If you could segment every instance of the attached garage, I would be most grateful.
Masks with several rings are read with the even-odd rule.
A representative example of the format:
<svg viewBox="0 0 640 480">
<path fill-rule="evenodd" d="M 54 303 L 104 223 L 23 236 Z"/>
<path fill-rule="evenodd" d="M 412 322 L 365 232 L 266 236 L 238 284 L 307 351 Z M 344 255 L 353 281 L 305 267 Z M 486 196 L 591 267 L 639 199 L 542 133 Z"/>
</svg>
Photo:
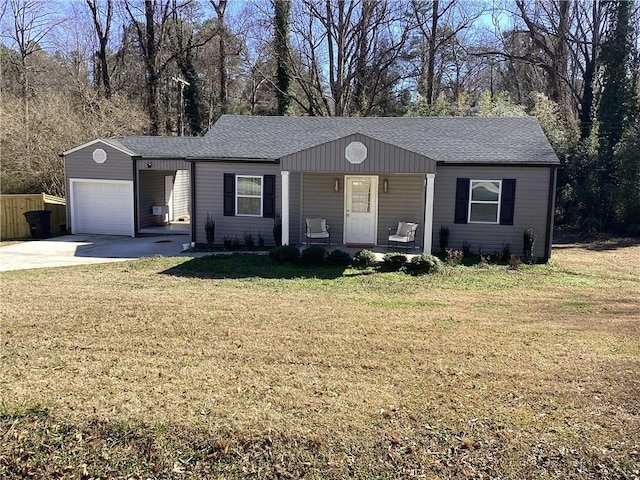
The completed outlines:
<svg viewBox="0 0 640 480">
<path fill-rule="evenodd" d="M 71 223 L 74 233 L 85 234 L 130 235 L 135 236 L 134 218 L 133 187 L 133 181 L 98 180 L 90 179 L 69 179 L 70 192 L 70 207 Z"/>
</svg>

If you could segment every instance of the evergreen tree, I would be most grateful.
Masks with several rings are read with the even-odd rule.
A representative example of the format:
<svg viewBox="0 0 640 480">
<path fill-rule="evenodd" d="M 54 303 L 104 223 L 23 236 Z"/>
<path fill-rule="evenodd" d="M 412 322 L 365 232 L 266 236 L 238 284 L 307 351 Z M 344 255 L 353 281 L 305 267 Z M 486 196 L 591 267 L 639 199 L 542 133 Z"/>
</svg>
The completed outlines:
<svg viewBox="0 0 640 480">
<path fill-rule="evenodd" d="M 289 33 L 290 27 L 290 12 L 291 4 L 290 0 L 274 0 L 274 12 L 275 36 L 274 41 L 277 64 L 276 73 L 276 94 L 278 105 L 278 115 L 287 115 L 291 99 L 289 94 L 292 74 L 291 70 L 290 57 Z"/>
<path fill-rule="evenodd" d="M 630 21 L 632 3 L 623 1 L 612 1 L 609 6 L 611 10 L 611 23 L 607 37 L 603 44 L 600 57 L 603 68 L 602 77 L 602 91 L 598 109 L 598 160 L 596 176 L 598 182 L 594 208 L 600 228 L 607 229 L 612 227 L 614 222 L 622 220 L 621 203 L 625 202 L 621 195 L 624 180 L 619 156 L 614 153 L 623 136 L 625 131 L 632 126 L 636 102 L 630 69 L 633 47 L 632 40 L 633 28 Z"/>
</svg>

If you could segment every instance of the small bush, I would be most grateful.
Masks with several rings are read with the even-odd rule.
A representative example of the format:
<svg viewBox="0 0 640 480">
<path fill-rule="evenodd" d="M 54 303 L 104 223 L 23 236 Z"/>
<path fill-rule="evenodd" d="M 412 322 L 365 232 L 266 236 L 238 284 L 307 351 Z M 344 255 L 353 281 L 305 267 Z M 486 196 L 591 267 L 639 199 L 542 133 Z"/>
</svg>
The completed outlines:
<svg viewBox="0 0 640 480">
<path fill-rule="evenodd" d="M 372 251 L 366 250 L 359 250 L 355 255 L 352 262 L 352 266 L 357 269 L 365 269 L 372 266 L 376 263 L 375 256 Z"/>
<path fill-rule="evenodd" d="M 511 247 L 509 243 L 505 243 L 507 244 L 503 244 L 502 253 L 504 258 L 510 258 L 511 254 Z"/>
<path fill-rule="evenodd" d="M 287 263 L 297 263 L 300 257 L 300 252 L 297 246 L 291 245 L 286 245 L 284 246 L 279 246 L 272 249 L 269 253 L 269 258 L 273 261 L 280 264 Z"/>
<path fill-rule="evenodd" d="M 386 253 L 383 258 L 383 262 L 382 266 L 384 270 L 389 271 L 398 271 L 404 266 L 407 261 L 406 255 L 399 253 Z"/>
<path fill-rule="evenodd" d="M 263 248 L 265 245 L 265 240 L 261 233 L 262 232 L 258 232 L 257 237 L 258 235 L 258 244 L 259 248 Z"/>
<path fill-rule="evenodd" d="M 424 254 L 412 258 L 407 268 L 408 273 L 415 275 L 419 275 L 430 274 L 438 272 L 442 268 L 442 263 L 439 258 L 432 255 Z"/>
<path fill-rule="evenodd" d="M 324 264 L 327 256 L 327 252 L 323 247 L 316 245 L 307 248 L 302 251 L 300 259 L 300 262 L 305 265 L 320 265 Z"/>
<path fill-rule="evenodd" d="M 471 244 L 467 242 L 463 242 L 462 245 L 462 252 L 465 257 L 470 256 L 471 252 Z"/>
<path fill-rule="evenodd" d="M 225 236 L 224 238 L 223 236 L 223 243 L 225 250 L 231 250 L 232 248 L 233 243 L 233 239 Z"/>
<path fill-rule="evenodd" d="M 462 263 L 464 257 L 464 253 L 462 251 L 458 250 L 451 249 L 447 249 L 446 252 L 446 261 L 448 265 L 454 266 L 458 265 Z"/>
<path fill-rule="evenodd" d="M 241 244 L 237 236 L 233 239 L 231 248 L 235 251 L 239 251 L 241 248 Z"/>
<path fill-rule="evenodd" d="M 244 232 L 243 237 L 244 241 L 244 245 L 247 250 L 253 250 L 255 243 L 253 234 L 252 234 L 248 232 Z"/>
<path fill-rule="evenodd" d="M 449 228 L 445 226 L 441 226 L 439 234 L 439 245 L 440 251 L 441 253 L 445 253 L 448 248 L 449 244 L 449 240 L 450 234 Z"/>
<path fill-rule="evenodd" d="M 513 255 L 511 255 L 508 262 L 509 268 L 509 270 L 518 270 L 522 264 L 522 261 L 519 256 Z"/>
<path fill-rule="evenodd" d="M 351 257 L 348 253 L 338 249 L 331 252 L 327 257 L 326 262 L 330 265 L 345 267 L 351 263 Z"/>
<path fill-rule="evenodd" d="M 523 232 L 523 254 L 526 259 L 532 259 L 533 248 L 536 239 L 536 235 L 533 229 L 529 228 Z"/>
</svg>

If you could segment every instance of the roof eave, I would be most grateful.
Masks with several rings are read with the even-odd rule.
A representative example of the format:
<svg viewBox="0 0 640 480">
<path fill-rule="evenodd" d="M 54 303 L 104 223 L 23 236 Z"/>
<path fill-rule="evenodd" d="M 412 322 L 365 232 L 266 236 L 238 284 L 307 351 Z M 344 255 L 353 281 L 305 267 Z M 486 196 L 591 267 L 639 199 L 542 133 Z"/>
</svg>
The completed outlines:
<svg viewBox="0 0 640 480">
<path fill-rule="evenodd" d="M 97 143 L 102 143 L 129 156 L 138 156 L 136 153 L 123 147 L 118 146 L 113 144 L 105 139 L 98 138 L 92 141 L 83 144 L 66 151 L 57 154 L 61 157 L 63 157 L 93 145 Z"/>
</svg>

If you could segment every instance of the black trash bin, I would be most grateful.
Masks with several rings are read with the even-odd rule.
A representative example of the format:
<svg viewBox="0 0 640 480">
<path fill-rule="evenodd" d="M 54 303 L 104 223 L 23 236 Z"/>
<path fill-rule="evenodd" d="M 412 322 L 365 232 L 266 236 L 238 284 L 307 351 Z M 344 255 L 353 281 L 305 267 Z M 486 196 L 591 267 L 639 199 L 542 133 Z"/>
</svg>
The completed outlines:
<svg viewBox="0 0 640 480">
<path fill-rule="evenodd" d="M 47 210 L 38 210 L 34 211 L 30 211 L 23 213 L 29 225 L 31 237 L 35 239 L 43 239 L 51 237 L 51 230 L 50 221 L 51 211 Z"/>
</svg>

